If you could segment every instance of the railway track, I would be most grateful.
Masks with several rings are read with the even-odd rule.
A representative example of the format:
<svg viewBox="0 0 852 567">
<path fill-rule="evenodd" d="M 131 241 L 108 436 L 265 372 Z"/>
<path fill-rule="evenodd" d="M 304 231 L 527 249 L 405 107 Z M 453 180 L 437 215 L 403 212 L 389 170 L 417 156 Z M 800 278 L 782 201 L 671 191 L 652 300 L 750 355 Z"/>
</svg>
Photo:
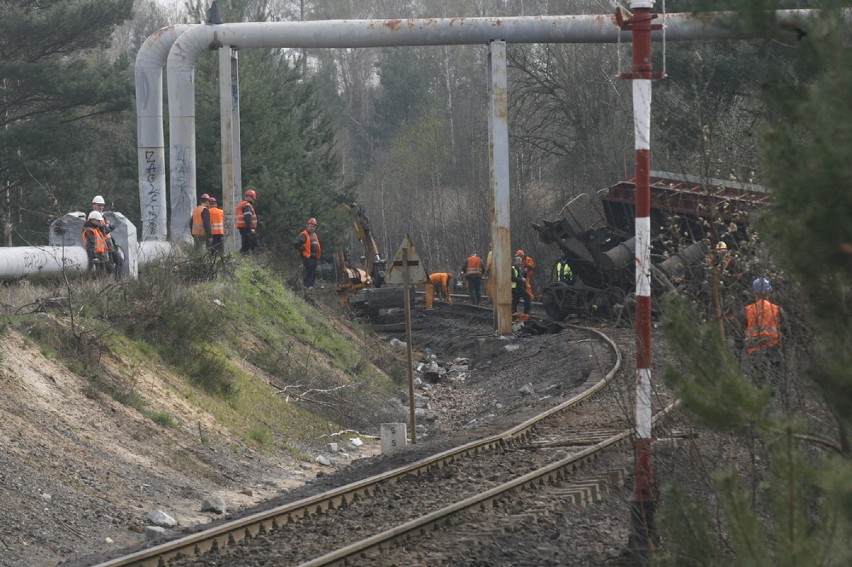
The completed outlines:
<svg viewBox="0 0 852 567">
<path fill-rule="evenodd" d="M 246 565 L 328 565 L 337 564 L 378 565 L 432 563 L 451 547 L 435 536 L 437 527 L 461 521 L 473 526 L 477 515 L 493 524 L 495 506 L 502 509 L 518 497 L 536 499 L 541 486 L 559 492 L 553 501 L 585 502 L 605 491 L 609 480 L 598 478 L 576 479 L 577 472 L 596 461 L 605 450 L 631 440 L 632 430 L 630 412 L 611 386 L 621 366 L 621 354 L 613 341 L 598 330 L 573 327 L 573 331 L 587 336 L 573 339 L 605 341 L 612 353 L 609 367 L 586 381 L 580 393 L 507 430 L 428 457 L 417 462 L 319 494 L 99 564 L 103 567 L 131 566 Z M 418 534 L 419 543 L 427 533 L 435 544 L 431 552 L 420 545 L 406 560 L 407 546 L 395 543 Z M 394 547 L 399 559 L 388 563 L 388 546 Z M 460 550 L 471 542 L 462 537 Z M 660 408 L 660 416 L 671 410 Z"/>
</svg>

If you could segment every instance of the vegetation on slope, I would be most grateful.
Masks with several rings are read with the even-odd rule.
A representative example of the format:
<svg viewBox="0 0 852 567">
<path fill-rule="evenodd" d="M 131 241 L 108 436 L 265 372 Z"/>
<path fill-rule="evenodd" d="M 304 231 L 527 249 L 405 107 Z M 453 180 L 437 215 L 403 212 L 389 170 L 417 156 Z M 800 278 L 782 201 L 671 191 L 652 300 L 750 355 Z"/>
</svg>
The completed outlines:
<svg viewBox="0 0 852 567">
<path fill-rule="evenodd" d="M 87 379 L 92 396 L 106 394 L 165 426 L 179 426 L 182 416 L 159 412 L 155 400 L 145 401 L 138 391 L 133 368 L 165 368 L 179 379 L 168 384 L 187 401 L 210 415 L 234 434 L 251 443 L 289 449 L 341 429 L 371 430 L 391 412 L 386 403 L 405 377 L 404 366 L 372 337 L 342 319 L 332 293 L 327 298 L 333 307 L 323 304 L 318 297 L 306 298 L 286 287 L 274 273 L 246 258 L 236 258 L 228 267 L 233 276 L 192 282 L 193 260 L 177 263 L 172 259 L 144 269 L 136 281 L 76 280 L 58 290 L 34 285 L 17 295 L 22 306 L 6 321 L 39 345 L 42 352 L 58 358 L 73 371 Z"/>
</svg>

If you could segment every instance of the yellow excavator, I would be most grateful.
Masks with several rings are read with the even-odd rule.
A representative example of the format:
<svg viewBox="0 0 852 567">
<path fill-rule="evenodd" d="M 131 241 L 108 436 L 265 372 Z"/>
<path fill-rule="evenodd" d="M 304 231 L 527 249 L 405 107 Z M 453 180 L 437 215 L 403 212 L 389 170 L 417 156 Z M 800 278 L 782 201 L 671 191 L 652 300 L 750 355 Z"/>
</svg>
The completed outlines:
<svg viewBox="0 0 852 567">
<path fill-rule="evenodd" d="M 373 235 L 371 225 L 363 207 L 357 203 L 340 204 L 343 209 L 347 210 L 352 219 L 354 231 L 356 236 L 363 246 L 364 253 L 361 257 L 361 266 L 354 266 L 347 263 L 343 250 L 339 249 L 335 258 L 335 266 L 337 275 L 339 292 L 348 292 L 368 288 L 379 288 L 383 285 L 385 278 L 386 260 L 381 257 L 377 244 Z"/>
<path fill-rule="evenodd" d="M 341 304 L 357 314 L 364 315 L 374 324 L 386 321 L 394 311 L 399 312 L 404 306 L 404 288 L 399 286 L 383 286 L 385 282 L 387 260 L 382 258 L 372 231 L 371 225 L 363 207 L 356 203 L 341 205 L 351 216 L 355 233 L 365 252 L 361 258 L 361 267 L 348 265 L 342 247 L 338 247 L 335 263 L 338 281 L 338 296 Z M 415 298 L 414 286 L 408 287 L 410 304 L 414 306 Z"/>
</svg>

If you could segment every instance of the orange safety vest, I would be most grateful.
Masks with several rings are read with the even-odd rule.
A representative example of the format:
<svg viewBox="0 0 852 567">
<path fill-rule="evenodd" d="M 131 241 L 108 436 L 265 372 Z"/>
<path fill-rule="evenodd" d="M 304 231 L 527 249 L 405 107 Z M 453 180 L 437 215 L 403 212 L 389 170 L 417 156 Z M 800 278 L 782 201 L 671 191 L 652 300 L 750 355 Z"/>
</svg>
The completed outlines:
<svg viewBox="0 0 852 567">
<path fill-rule="evenodd" d="M 477 275 L 481 275 L 483 272 L 483 267 L 481 259 L 474 255 L 468 258 L 465 271 L 465 276 Z"/>
<path fill-rule="evenodd" d="M 746 307 L 746 335 L 747 353 L 752 354 L 760 350 L 780 345 L 780 307 L 764 299 L 760 299 Z"/>
<path fill-rule="evenodd" d="M 211 231 L 211 235 L 225 235 L 224 224 L 224 210 L 219 208 L 214 207 L 209 209 L 210 213 Z"/>
<path fill-rule="evenodd" d="M 191 234 L 194 236 L 206 236 L 202 215 L 203 210 L 208 208 L 202 205 L 199 205 L 194 208 L 192 215 L 192 219 Z"/>
<path fill-rule="evenodd" d="M 305 236 L 305 241 L 302 246 L 301 255 L 305 258 L 310 258 L 312 254 L 311 255 L 312 240 L 311 233 L 310 235 L 306 229 L 299 234 Z M 317 259 L 321 258 L 321 250 L 322 248 L 317 234 L 314 231 L 313 235 L 316 239 L 317 249 Z"/>
<path fill-rule="evenodd" d="M 93 249 L 95 254 L 107 254 L 107 243 L 104 234 L 96 227 L 84 227 L 82 234 L 84 245 L 87 251 Z"/>
<path fill-rule="evenodd" d="M 529 256 L 525 256 L 523 262 L 524 267 L 528 273 L 535 271 L 537 267 L 535 260 Z"/>
<path fill-rule="evenodd" d="M 251 209 L 251 228 L 256 230 L 257 224 L 257 218 L 255 210 L 251 202 L 244 200 L 236 207 L 236 228 L 241 229 L 248 228 L 245 223 L 243 208 L 248 205 Z"/>
</svg>

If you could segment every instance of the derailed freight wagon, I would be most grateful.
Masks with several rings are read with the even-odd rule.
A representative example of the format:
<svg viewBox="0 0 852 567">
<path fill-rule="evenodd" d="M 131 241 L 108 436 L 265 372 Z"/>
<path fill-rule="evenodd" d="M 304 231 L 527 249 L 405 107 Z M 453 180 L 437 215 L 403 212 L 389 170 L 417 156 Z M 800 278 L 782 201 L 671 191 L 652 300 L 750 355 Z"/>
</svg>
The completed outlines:
<svg viewBox="0 0 852 567">
<path fill-rule="evenodd" d="M 550 284 L 541 294 L 543 307 L 550 318 L 561 321 L 570 316 L 611 316 L 630 304 L 635 285 L 635 178 L 628 178 L 598 192 L 596 196 L 582 194 L 563 207 L 560 219 L 533 224 L 542 243 L 558 245 L 574 272 L 572 281 Z M 659 290 L 683 281 L 700 272 L 708 249 L 716 244 L 719 234 L 725 234 L 729 245 L 746 236 L 752 212 L 770 203 L 766 188 L 756 185 L 661 172 L 650 172 L 652 286 Z"/>
</svg>

